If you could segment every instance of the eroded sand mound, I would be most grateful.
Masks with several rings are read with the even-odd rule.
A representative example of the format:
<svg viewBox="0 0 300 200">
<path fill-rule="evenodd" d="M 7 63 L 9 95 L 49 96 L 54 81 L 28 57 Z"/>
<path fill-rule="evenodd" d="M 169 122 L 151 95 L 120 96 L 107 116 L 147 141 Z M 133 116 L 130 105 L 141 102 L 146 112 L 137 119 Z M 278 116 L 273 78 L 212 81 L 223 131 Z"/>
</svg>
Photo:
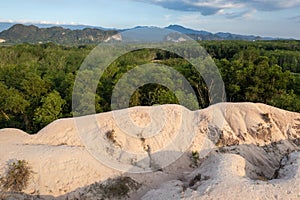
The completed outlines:
<svg viewBox="0 0 300 200">
<path fill-rule="evenodd" d="M 83 198 L 87 187 L 91 188 L 93 183 L 105 181 L 107 179 L 126 175 L 142 185 L 138 191 L 130 193 L 130 199 L 243 199 L 295 199 L 300 198 L 300 176 L 299 172 L 300 160 L 300 114 L 289 112 L 261 104 L 245 103 L 221 103 L 205 109 L 193 112 L 176 105 L 169 105 L 153 107 L 140 107 L 72 119 L 63 119 L 55 121 L 35 135 L 30 135 L 15 129 L 0 129 L 0 164 L 1 174 L 5 171 L 6 164 L 14 160 L 21 159 L 27 160 L 33 167 L 34 174 L 30 185 L 25 193 L 35 195 L 50 195 L 62 199 Z M 192 159 L 192 152 L 198 152 Z"/>
</svg>

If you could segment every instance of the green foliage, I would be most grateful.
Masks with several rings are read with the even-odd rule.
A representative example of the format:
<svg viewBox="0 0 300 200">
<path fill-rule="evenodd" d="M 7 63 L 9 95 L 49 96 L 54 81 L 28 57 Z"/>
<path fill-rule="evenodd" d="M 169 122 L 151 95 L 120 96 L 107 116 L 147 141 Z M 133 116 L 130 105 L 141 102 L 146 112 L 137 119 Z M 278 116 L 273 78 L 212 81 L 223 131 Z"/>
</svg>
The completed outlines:
<svg viewBox="0 0 300 200">
<path fill-rule="evenodd" d="M 265 56 L 259 56 L 258 50 L 252 48 L 248 50 L 244 50 L 235 55 L 231 62 L 230 60 L 224 59 L 217 61 L 217 65 L 221 71 L 223 79 L 225 83 L 227 95 L 229 101 L 243 101 L 260 102 L 278 106 L 280 106 L 279 102 L 279 98 L 281 99 L 288 98 L 289 95 L 292 95 L 292 91 L 289 89 L 290 85 L 294 80 L 293 75 L 288 71 L 284 71 L 280 66 L 276 64 L 272 64 L 271 60 Z M 282 106 L 281 108 L 287 108 Z"/>
<path fill-rule="evenodd" d="M 4 191 L 16 192 L 20 192 L 25 189 L 28 185 L 33 172 L 28 162 L 24 160 L 18 160 L 18 161 L 10 163 L 8 166 L 8 170 L 4 176 L 0 178 L 0 183 L 1 189 L 2 187 Z"/>
<path fill-rule="evenodd" d="M 292 111 L 299 112 L 300 112 L 300 96 L 295 94 L 294 91 L 291 91 L 287 93 L 284 90 L 284 92 L 280 94 L 276 94 L 272 99 L 268 101 L 268 105 L 269 104 L 276 107 Z"/>
<path fill-rule="evenodd" d="M 103 41 L 110 36 L 117 34 L 117 31 L 108 30 L 106 31 L 98 29 L 94 29 L 88 28 L 81 30 L 75 30 L 65 29 L 61 27 L 39 28 L 33 25 L 27 26 L 21 24 L 17 24 L 6 30 L 0 33 L 0 37 L 5 39 L 9 43 L 13 43 L 13 44 L 26 42 L 31 43 L 50 42 L 50 41 L 55 43 L 68 45 L 81 44 L 85 44 L 98 43 Z"/>
<path fill-rule="evenodd" d="M 140 106 L 138 105 L 146 106 L 150 106 L 160 104 L 177 104 L 179 103 L 174 93 L 167 88 L 163 86 L 156 84 L 148 84 L 139 88 L 132 96 L 130 102 L 130 106 Z"/>
<path fill-rule="evenodd" d="M 77 70 L 87 54 L 92 50 L 93 46 L 87 46 L 79 48 L 75 47 L 64 47 L 48 43 L 49 44 L 35 45 L 26 44 L 4 47 L 0 47 L 0 128 L 9 127 L 19 128 L 30 133 L 36 132 L 47 124 L 60 117 L 71 117 L 72 96 L 73 86 Z M 48 114 L 47 109 L 51 110 Z"/>
<path fill-rule="evenodd" d="M 42 96 L 41 103 L 42 105 L 35 110 L 34 115 L 34 119 L 33 117 L 34 122 L 42 127 L 59 118 L 62 116 L 63 107 L 65 103 L 65 100 L 63 100 L 58 92 L 54 90 L 54 91 L 48 94 L 47 96 L 43 97 Z"/>
<path fill-rule="evenodd" d="M 199 152 L 197 151 L 192 151 L 191 154 L 190 158 L 191 160 L 191 166 L 193 167 L 197 167 L 198 166 L 200 161 Z"/>
<path fill-rule="evenodd" d="M 9 88 L 4 84 L 1 81 L 0 83 L 0 119 L 3 120 L 7 121 L 9 120 L 15 115 L 23 114 L 24 113 L 26 108 L 29 104 L 22 95 L 19 91 L 13 88 Z"/>
<path fill-rule="evenodd" d="M 196 94 L 197 101 L 192 98 L 194 94 L 186 93 L 178 86 L 182 86 L 180 80 L 171 76 L 169 71 L 164 72 L 166 76 L 162 77 L 160 73 L 153 73 L 153 84 L 148 84 L 141 86 L 131 94 L 129 106 L 148 106 L 160 104 L 182 104 L 179 99 L 184 99 L 184 105 L 193 110 L 207 107 L 212 100 L 208 92 L 212 84 L 205 83 L 201 75 L 212 73 L 205 67 L 209 60 L 202 60 L 200 73 L 188 62 L 174 53 L 155 49 L 142 49 L 125 54 L 114 61 L 104 72 L 99 81 L 92 82 L 96 73 L 95 69 L 88 69 L 82 73 L 81 82 L 77 83 L 79 87 L 78 91 L 73 92 L 74 81 L 81 63 L 94 47 L 89 45 L 68 47 L 49 43 L 37 45 L 23 44 L 11 46 L 0 46 L 0 128 L 9 127 L 19 128 L 30 133 L 35 133 L 49 123 L 61 117 L 66 117 L 90 114 L 112 110 L 111 98 L 114 88 L 127 72 L 134 69 L 138 66 L 149 63 L 168 66 L 177 71 L 184 76 Z M 222 76 L 226 88 L 227 101 L 234 102 L 240 102 L 247 101 L 264 103 L 284 109 L 300 112 L 300 41 L 257 41 L 253 42 L 239 41 L 202 41 L 198 43 L 204 47 L 213 58 Z M 118 92 L 120 96 L 118 104 L 124 102 L 124 98 L 127 94 L 130 85 L 126 84 Z M 163 80 L 173 86 L 172 90 L 168 86 L 155 84 L 155 80 Z M 86 85 L 98 85 L 96 96 Z M 199 53 L 192 51 L 181 52 L 187 56 L 192 57 Z M 137 83 L 143 76 L 130 77 L 130 81 Z M 72 112 L 72 100 L 77 109 Z M 147 69 L 139 69 L 141 73 Z"/>
</svg>

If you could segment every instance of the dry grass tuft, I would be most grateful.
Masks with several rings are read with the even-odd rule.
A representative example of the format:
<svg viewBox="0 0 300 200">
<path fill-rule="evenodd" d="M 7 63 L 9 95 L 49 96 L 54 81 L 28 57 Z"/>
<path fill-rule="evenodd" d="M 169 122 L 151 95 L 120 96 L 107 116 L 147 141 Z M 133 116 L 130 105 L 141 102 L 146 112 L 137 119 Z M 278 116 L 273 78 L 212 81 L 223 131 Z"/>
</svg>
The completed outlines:
<svg viewBox="0 0 300 200">
<path fill-rule="evenodd" d="M 2 177 L 0 179 L 0 188 L 5 192 L 20 192 L 25 189 L 26 189 L 29 183 L 31 177 L 33 173 L 32 169 L 28 162 L 24 160 L 18 160 L 9 164 L 8 163 L 8 168 L 6 174 Z"/>
</svg>

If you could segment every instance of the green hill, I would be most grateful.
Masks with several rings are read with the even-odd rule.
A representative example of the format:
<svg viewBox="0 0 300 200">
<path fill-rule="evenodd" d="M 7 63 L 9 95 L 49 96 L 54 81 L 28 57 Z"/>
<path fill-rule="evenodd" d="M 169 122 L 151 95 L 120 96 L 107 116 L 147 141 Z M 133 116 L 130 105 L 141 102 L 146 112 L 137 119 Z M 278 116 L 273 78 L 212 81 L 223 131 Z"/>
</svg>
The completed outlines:
<svg viewBox="0 0 300 200">
<path fill-rule="evenodd" d="M 107 30 L 102 30 L 94 28 L 86 28 L 82 30 L 75 30 L 67 29 L 60 27 L 43 28 L 39 28 L 33 25 L 27 26 L 21 24 L 17 24 L 6 30 L 0 33 L 0 38 L 5 40 L 7 44 L 8 43 L 14 43 L 12 44 L 21 43 L 46 43 L 51 42 L 59 44 L 66 44 L 66 45 L 70 44 L 74 45 L 75 44 L 89 44 L 98 43 L 104 40 L 113 35 L 117 34 L 117 31 L 111 30 L 105 31 Z"/>
</svg>

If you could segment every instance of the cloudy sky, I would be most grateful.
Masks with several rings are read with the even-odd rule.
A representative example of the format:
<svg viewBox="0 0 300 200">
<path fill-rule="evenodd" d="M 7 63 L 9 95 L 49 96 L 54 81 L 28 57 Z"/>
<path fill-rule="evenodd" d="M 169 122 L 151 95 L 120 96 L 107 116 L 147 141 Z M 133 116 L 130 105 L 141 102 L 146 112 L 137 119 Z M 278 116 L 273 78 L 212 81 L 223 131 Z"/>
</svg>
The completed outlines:
<svg viewBox="0 0 300 200">
<path fill-rule="evenodd" d="M 104 27 L 125 28 L 141 25 L 165 27 L 171 24 L 177 24 L 196 29 L 214 32 L 227 32 L 265 36 L 285 37 L 287 38 L 291 37 L 300 39 L 300 0 L 221 0 L 5 0 L 1 2 L 0 22 L 5 22 L 10 21 L 15 22 L 54 23 L 95 25 Z"/>
</svg>

